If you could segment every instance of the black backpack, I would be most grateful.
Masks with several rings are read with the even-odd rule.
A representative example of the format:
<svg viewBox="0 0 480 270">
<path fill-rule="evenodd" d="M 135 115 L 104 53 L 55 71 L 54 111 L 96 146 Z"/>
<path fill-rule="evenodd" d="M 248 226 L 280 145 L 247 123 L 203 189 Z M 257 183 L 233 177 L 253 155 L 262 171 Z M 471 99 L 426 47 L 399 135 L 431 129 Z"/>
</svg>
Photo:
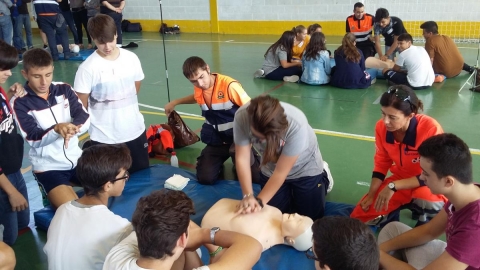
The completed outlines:
<svg viewBox="0 0 480 270">
<path fill-rule="evenodd" d="M 128 27 L 131 23 L 129 20 L 122 20 L 121 24 L 121 28 L 123 32 L 126 32 Z"/>
</svg>

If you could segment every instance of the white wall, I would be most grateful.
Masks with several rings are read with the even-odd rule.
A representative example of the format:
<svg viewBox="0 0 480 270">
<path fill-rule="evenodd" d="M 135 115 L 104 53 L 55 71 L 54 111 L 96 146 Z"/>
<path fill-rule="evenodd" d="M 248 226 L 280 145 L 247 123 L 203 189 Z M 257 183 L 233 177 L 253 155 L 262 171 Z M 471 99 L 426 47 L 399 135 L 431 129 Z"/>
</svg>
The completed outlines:
<svg viewBox="0 0 480 270">
<path fill-rule="evenodd" d="M 162 11 L 164 20 L 210 20 L 210 11 L 209 0 L 162 0 Z M 126 0 L 126 6 L 124 12 L 124 19 L 160 20 L 160 5 L 158 0 Z"/>
<path fill-rule="evenodd" d="M 290 20 L 299 21 L 342 21 L 352 13 L 353 6 L 358 0 L 217 0 L 218 16 L 219 20 L 230 21 L 240 20 L 245 21 L 286 21 Z M 390 11 L 391 15 L 400 17 L 403 21 L 423 21 L 427 20 L 444 21 L 480 21 L 480 0 L 475 0 L 363 0 L 367 12 L 373 14 L 378 7 L 385 7 Z M 162 0 L 163 16 L 165 20 L 210 20 L 209 0 Z M 156 20 L 160 19 L 159 0 L 126 0 L 126 7 L 124 13 L 125 19 L 149 19 Z"/>
</svg>

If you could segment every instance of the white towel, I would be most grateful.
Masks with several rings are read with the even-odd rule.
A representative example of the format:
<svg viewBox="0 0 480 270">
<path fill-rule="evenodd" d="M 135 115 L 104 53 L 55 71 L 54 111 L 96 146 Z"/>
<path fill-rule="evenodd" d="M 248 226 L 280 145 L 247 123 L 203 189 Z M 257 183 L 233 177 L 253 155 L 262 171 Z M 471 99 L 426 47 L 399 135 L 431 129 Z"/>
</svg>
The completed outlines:
<svg viewBox="0 0 480 270">
<path fill-rule="evenodd" d="M 174 174 L 173 176 L 166 180 L 165 184 L 164 185 L 165 188 L 173 190 L 182 190 L 188 183 L 189 179 L 184 177 L 180 175 Z"/>
</svg>

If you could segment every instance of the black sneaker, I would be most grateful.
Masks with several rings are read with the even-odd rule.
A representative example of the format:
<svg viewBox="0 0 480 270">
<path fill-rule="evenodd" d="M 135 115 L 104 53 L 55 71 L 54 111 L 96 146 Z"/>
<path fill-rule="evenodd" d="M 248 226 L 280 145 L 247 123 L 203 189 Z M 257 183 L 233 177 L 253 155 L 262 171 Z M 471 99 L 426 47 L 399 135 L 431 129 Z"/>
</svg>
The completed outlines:
<svg viewBox="0 0 480 270">
<path fill-rule="evenodd" d="M 43 47 L 44 49 L 48 48 L 48 45 L 44 44 Z"/>
<path fill-rule="evenodd" d="M 469 71 L 468 69 L 469 74 L 471 74 L 475 71 L 475 67 L 474 66 L 470 66 Z"/>
</svg>

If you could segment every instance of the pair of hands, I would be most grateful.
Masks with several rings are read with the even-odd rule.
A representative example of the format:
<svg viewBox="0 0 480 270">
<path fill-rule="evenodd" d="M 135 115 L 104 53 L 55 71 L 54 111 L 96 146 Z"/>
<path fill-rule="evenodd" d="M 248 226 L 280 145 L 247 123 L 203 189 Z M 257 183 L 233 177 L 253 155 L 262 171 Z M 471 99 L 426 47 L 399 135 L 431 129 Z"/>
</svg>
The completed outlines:
<svg viewBox="0 0 480 270">
<path fill-rule="evenodd" d="M 236 214 L 248 214 L 261 211 L 262 209 L 261 205 L 259 204 L 257 200 L 253 195 L 249 194 L 250 195 L 245 196 L 237 206 L 237 209 Z"/>
<path fill-rule="evenodd" d="M 21 84 L 17 82 L 11 86 L 10 86 L 8 95 L 11 97 L 12 96 L 18 97 L 22 97 L 26 95 L 27 93 L 22 84 Z"/>
<path fill-rule="evenodd" d="M 364 211 L 368 211 L 369 209 L 372 205 L 373 204 L 376 211 L 379 212 L 383 210 L 388 210 L 388 205 L 390 200 L 394 193 L 394 191 L 386 187 L 384 187 L 380 192 L 375 201 L 374 195 L 368 194 L 367 195 L 360 203 L 360 205 Z"/>
<path fill-rule="evenodd" d="M 77 126 L 71 123 L 59 123 L 54 126 L 54 131 L 61 135 L 64 139 L 64 143 L 66 150 L 68 147 L 68 143 L 71 138 L 80 132 L 80 127 L 81 129 L 82 125 Z"/>
</svg>

